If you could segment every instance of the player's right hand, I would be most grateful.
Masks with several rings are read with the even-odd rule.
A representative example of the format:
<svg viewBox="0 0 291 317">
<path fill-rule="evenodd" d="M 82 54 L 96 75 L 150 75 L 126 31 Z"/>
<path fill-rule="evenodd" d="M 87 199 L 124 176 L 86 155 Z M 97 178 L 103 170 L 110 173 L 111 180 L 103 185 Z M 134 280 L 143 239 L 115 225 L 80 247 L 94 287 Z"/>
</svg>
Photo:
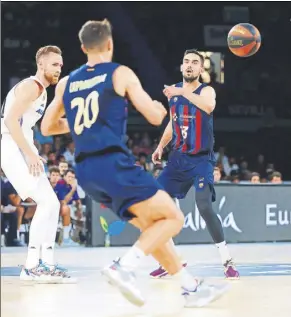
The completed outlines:
<svg viewBox="0 0 291 317">
<path fill-rule="evenodd" d="M 28 165 L 29 171 L 33 176 L 39 176 L 44 172 L 44 168 L 43 163 L 46 163 L 46 160 L 37 154 L 33 153 L 29 154 L 31 155 L 26 156 L 26 160 Z"/>
<path fill-rule="evenodd" d="M 163 148 L 160 146 L 159 145 L 152 155 L 152 162 L 155 164 L 160 164 L 161 162 L 161 160 L 163 152 Z"/>
</svg>

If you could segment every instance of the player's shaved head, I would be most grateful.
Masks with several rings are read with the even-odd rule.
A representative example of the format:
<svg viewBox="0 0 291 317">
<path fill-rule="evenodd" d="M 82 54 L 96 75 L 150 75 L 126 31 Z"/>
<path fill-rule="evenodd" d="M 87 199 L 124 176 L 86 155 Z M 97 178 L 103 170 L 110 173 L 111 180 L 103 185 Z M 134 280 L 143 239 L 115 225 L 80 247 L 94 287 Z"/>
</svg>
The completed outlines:
<svg viewBox="0 0 291 317">
<path fill-rule="evenodd" d="M 88 21 L 84 24 L 79 32 L 79 38 L 81 43 L 84 47 L 86 49 L 102 49 L 103 45 L 104 44 L 105 44 L 107 39 L 112 37 L 112 28 L 110 22 L 106 19 L 102 20 L 104 21 Z"/>
</svg>

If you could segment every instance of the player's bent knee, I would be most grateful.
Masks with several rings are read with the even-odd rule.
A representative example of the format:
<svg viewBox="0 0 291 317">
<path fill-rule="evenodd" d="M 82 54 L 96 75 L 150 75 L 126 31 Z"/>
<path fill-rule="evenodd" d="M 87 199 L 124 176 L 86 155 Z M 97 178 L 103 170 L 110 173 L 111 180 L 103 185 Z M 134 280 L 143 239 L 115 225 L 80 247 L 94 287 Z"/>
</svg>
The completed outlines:
<svg viewBox="0 0 291 317">
<path fill-rule="evenodd" d="M 138 218 L 134 218 L 130 220 L 129 223 L 140 230 L 143 231 L 145 230 L 145 228 L 139 220 Z"/>
<path fill-rule="evenodd" d="M 174 220 L 175 222 L 175 229 L 174 235 L 175 235 L 179 234 L 183 227 L 184 223 L 184 215 L 180 209 L 177 206 L 170 196 L 165 192 L 161 191 L 161 195 L 157 198 L 161 199 L 163 205 L 160 207 L 160 211 L 162 212 L 165 217 L 165 219 Z"/>
<path fill-rule="evenodd" d="M 175 225 L 177 233 L 178 234 L 182 228 L 184 223 L 184 217 L 182 212 L 177 207 L 170 196 L 164 191 L 159 190 L 155 195 L 148 199 L 132 206 L 128 209 L 137 217 L 137 220 L 132 220 L 131 223 L 135 226 L 144 231 L 149 227 L 155 222 L 164 219 L 175 220 Z"/>
<path fill-rule="evenodd" d="M 153 199 L 153 209 L 152 207 L 153 213 L 153 218 L 157 217 L 159 219 L 163 218 L 170 219 L 179 219 L 184 216 L 183 215 L 179 209 L 177 207 L 170 196 L 164 191 L 159 190 L 156 194 L 156 195 L 152 197 Z"/>
<path fill-rule="evenodd" d="M 182 212 L 183 211 L 177 210 L 176 215 L 176 219 L 175 217 L 176 223 L 176 230 L 174 234 L 174 236 L 178 235 L 181 231 L 184 225 L 184 216 Z"/>
</svg>

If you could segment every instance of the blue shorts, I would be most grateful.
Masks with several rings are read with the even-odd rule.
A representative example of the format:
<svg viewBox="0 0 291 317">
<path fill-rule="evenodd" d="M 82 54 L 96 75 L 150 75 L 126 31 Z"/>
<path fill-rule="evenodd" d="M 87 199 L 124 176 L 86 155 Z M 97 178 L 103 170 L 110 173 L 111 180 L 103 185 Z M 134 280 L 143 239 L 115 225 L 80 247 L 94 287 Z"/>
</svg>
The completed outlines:
<svg viewBox="0 0 291 317">
<path fill-rule="evenodd" d="M 105 205 L 115 213 L 123 220 L 128 221 L 135 217 L 127 209 L 132 205 L 148 199 L 156 194 L 156 192 L 162 188 L 154 178 L 140 167 L 135 165 L 135 161 L 134 157 L 123 152 L 112 152 L 110 153 L 97 155 L 88 157 L 77 164 L 77 177 L 80 185 L 84 190 L 92 199 Z"/>
<path fill-rule="evenodd" d="M 214 170 L 215 162 L 213 155 L 192 156 L 176 151 L 170 152 L 170 154 L 167 166 L 164 169 L 157 179 L 158 181 L 169 195 L 174 198 L 182 199 L 186 196 L 190 188 L 194 185 L 197 192 L 198 191 L 203 191 L 206 186 L 210 186 L 212 194 L 212 201 L 214 202 L 216 198 L 214 187 L 214 178 L 213 174 Z"/>
</svg>

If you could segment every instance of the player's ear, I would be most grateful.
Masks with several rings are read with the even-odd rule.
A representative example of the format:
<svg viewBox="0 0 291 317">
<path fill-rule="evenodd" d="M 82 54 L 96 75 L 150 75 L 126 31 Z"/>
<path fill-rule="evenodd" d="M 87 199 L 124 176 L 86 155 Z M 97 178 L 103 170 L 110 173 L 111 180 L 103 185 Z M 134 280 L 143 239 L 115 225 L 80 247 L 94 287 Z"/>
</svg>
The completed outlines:
<svg viewBox="0 0 291 317">
<path fill-rule="evenodd" d="M 180 71 L 183 72 L 183 65 L 180 65 Z"/>
<path fill-rule="evenodd" d="M 44 70 L 44 56 L 40 56 L 40 57 L 37 62 L 37 68 L 41 70 Z"/>
<path fill-rule="evenodd" d="M 87 55 L 87 50 L 82 43 L 81 47 L 81 51 L 82 49 L 83 53 Z"/>
</svg>

